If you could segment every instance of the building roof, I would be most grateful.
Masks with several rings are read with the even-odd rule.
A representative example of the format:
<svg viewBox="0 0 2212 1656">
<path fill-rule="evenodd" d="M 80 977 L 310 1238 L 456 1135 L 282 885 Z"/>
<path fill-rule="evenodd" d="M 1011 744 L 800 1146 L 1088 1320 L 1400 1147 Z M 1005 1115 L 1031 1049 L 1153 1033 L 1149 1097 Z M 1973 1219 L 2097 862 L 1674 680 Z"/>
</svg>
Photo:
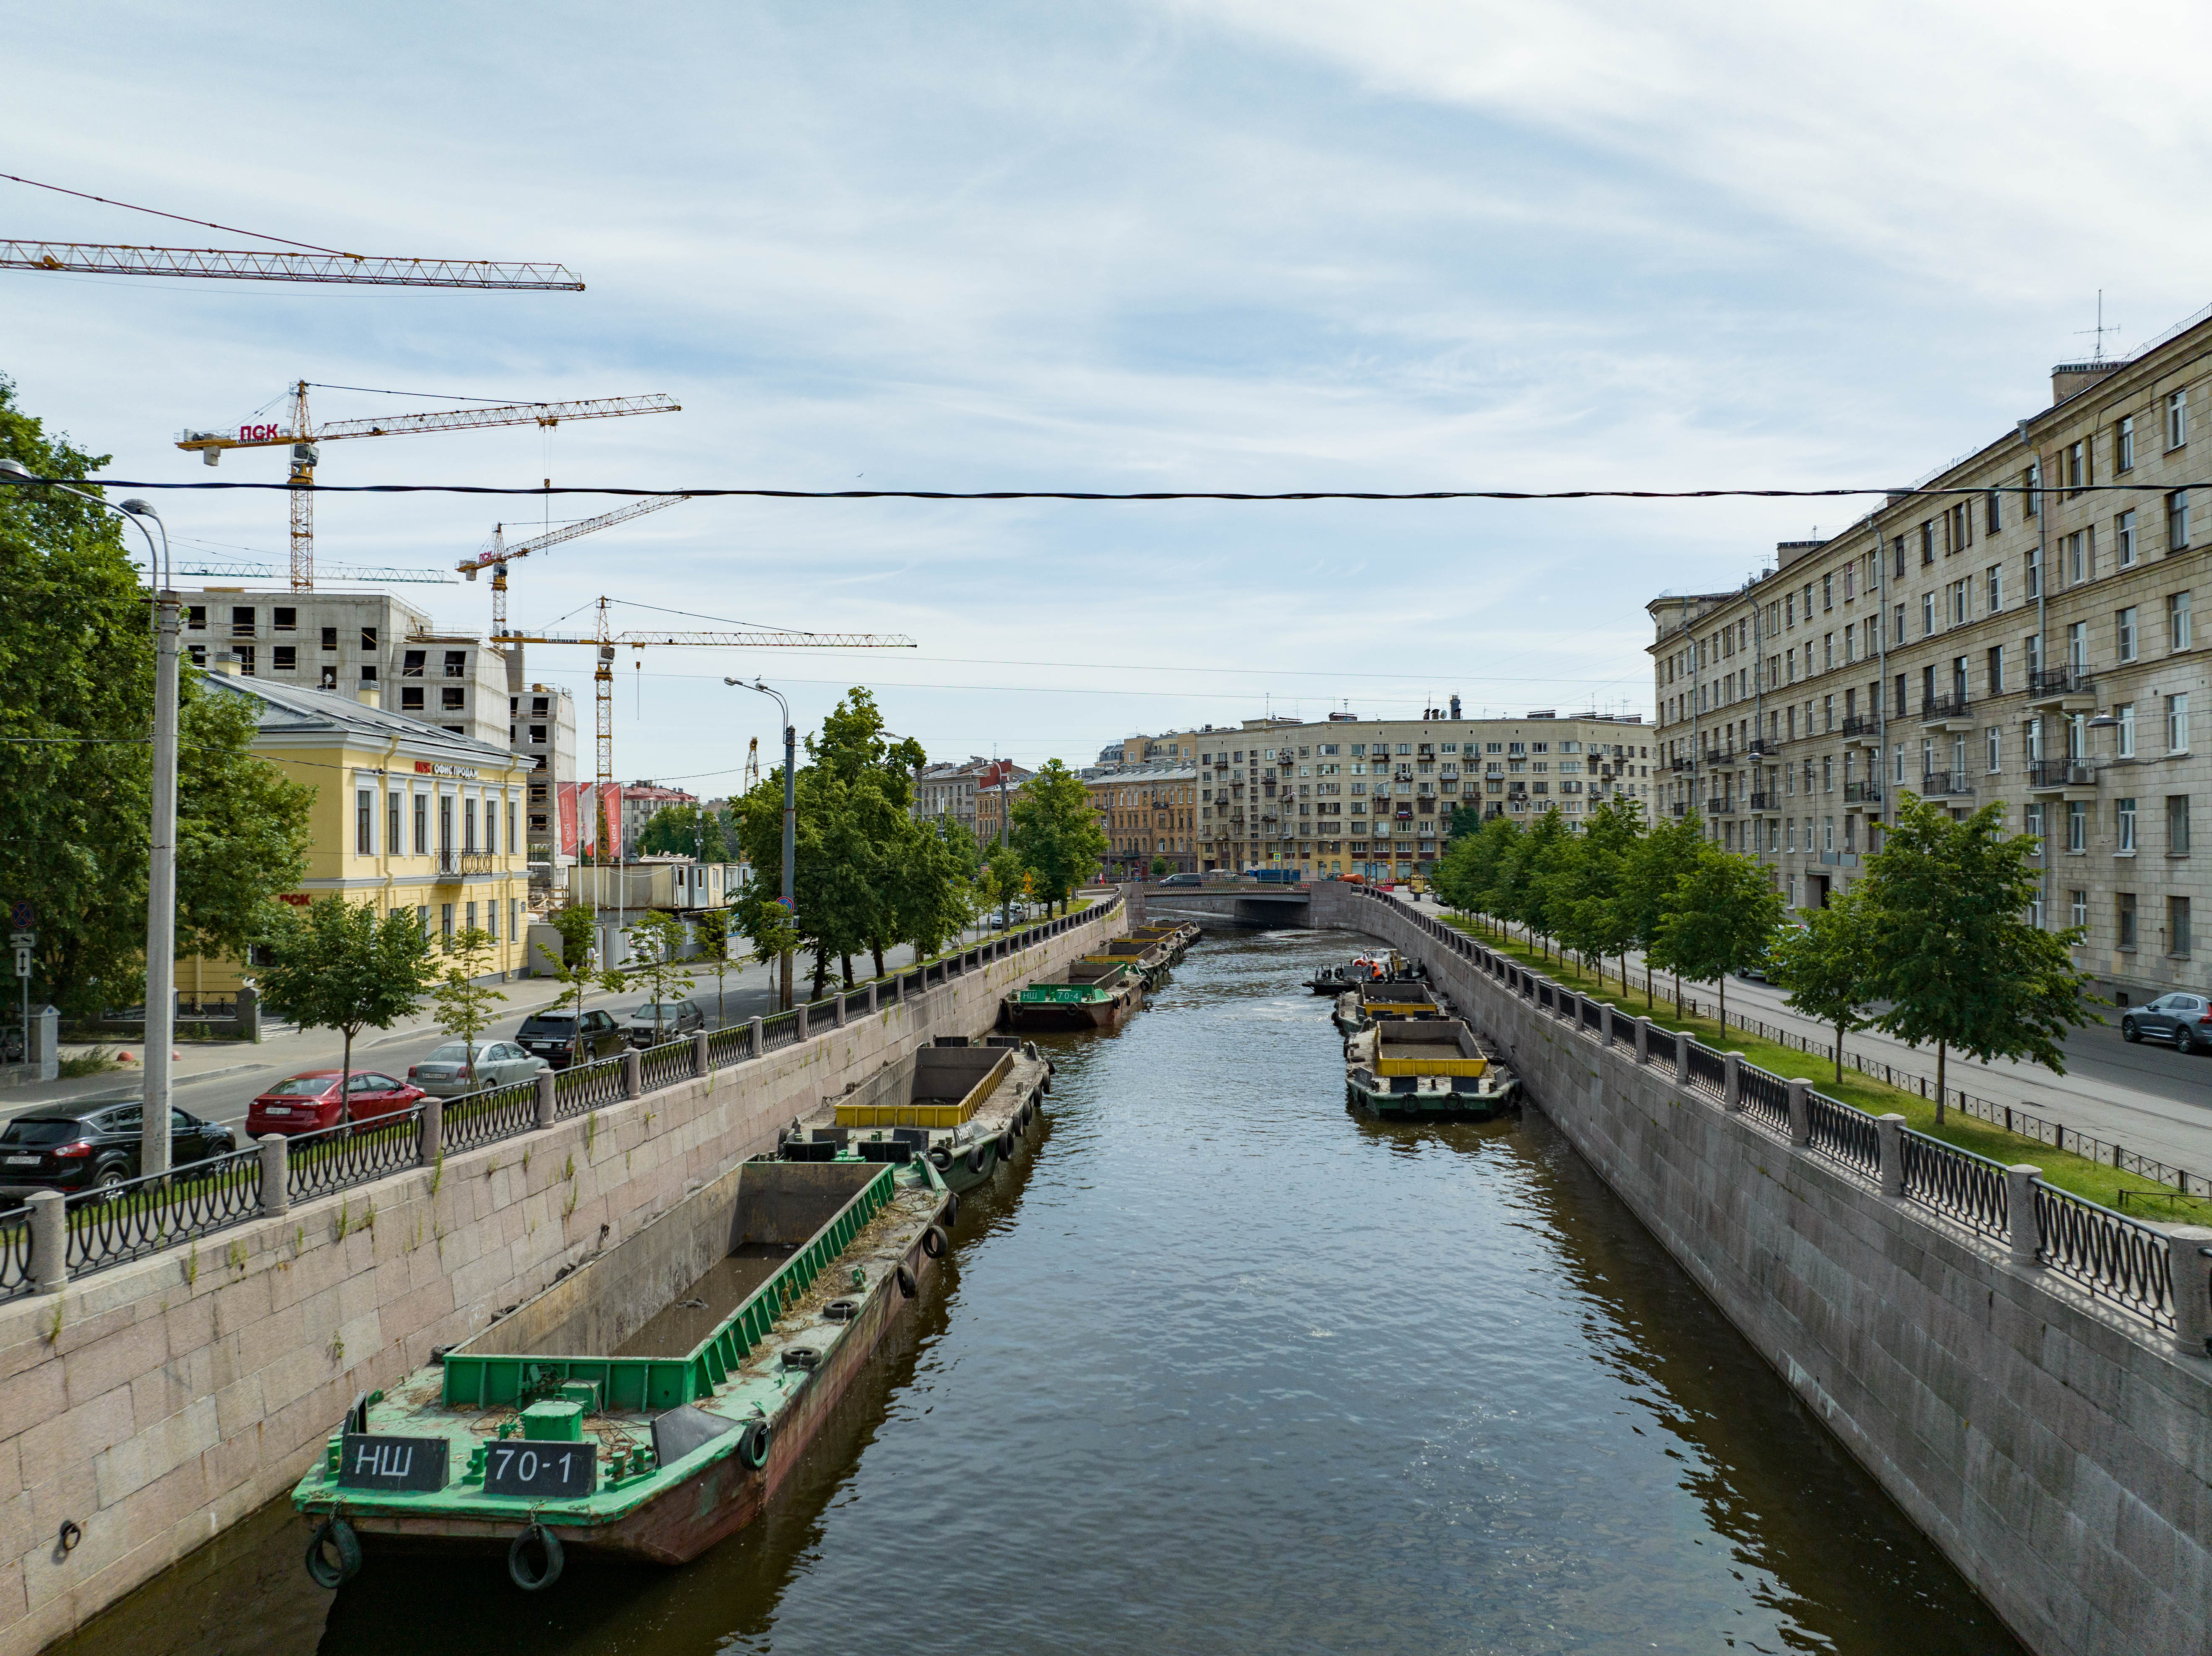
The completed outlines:
<svg viewBox="0 0 2212 1656">
<path fill-rule="evenodd" d="M 323 737 L 389 744 L 396 739 L 416 749 L 440 749 L 458 762 L 509 766 L 529 763 L 503 748 L 481 742 L 408 715 L 367 705 L 345 694 L 287 684 L 257 677 L 202 671 L 198 676 L 204 688 L 258 702 L 257 725 L 264 736 Z"/>
</svg>

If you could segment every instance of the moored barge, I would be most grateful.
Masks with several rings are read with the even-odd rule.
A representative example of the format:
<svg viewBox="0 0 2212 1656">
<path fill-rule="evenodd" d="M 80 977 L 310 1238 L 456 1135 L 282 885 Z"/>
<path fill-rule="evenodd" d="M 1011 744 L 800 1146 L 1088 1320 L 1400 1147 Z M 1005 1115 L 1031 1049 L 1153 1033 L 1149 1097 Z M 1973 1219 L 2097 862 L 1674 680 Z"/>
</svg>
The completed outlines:
<svg viewBox="0 0 2212 1656">
<path fill-rule="evenodd" d="M 1501 1059 L 1492 1046 L 1458 1019 L 1384 1020 L 1351 1037 L 1346 1046 L 1347 1090 L 1352 1101 L 1377 1115 L 1446 1114 L 1485 1118 L 1512 1106 L 1518 1099 L 1519 1078 Z"/>
<path fill-rule="evenodd" d="M 948 1243 L 943 1224 L 953 1196 L 928 1162 L 807 1163 L 757 1157 L 732 1169 L 391 1390 L 362 1398 L 292 1498 L 314 1531 L 307 1567 L 322 1586 L 337 1586 L 360 1568 L 362 1540 L 471 1550 L 505 1544 L 511 1579 L 532 1591 L 558 1578 L 568 1548 L 671 1564 L 685 1562 L 748 1524 L 801 1460 L 831 1410 L 928 1282 Z"/>
<path fill-rule="evenodd" d="M 1364 954 L 1353 957 L 1347 964 L 1320 967 L 1308 981 L 1309 989 L 1315 994 L 1340 995 L 1364 984 L 1376 982 L 1425 982 L 1426 970 L 1417 962 L 1410 962 L 1395 949 L 1378 954 Z"/>
<path fill-rule="evenodd" d="M 1001 1020 L 1011 1031 L 1033 1033 L 1115 1028 L 1141 1004 L 1145 990 L 1143 980 L 1125 961 L 1108 963 L 1078 961 L 1070 967 L 1064 982 L 1033 983 L 1007 994 L 1001 1001 Z"/>
<path fill-rule="evenodd" d="M 1381 1021 L 1396 1019 L 1432 1019 L 1443 1015 L 1444 1004 L 1430 986 L 1421 983 L 1380 981 L 1360 985 L 1338 998 L 1332 1019 L 1340 1032 L 1348 1037 Z"/>
<path fill-rule="evenodd" d="M 941 1036 L 935 1044 L 900 1059 L 792 1125 L 778 1146 L 783 1159 L 818 1162 L 844 1160 L 896 1163 L 925 1157 L 954 1193 L 963 1193 L 987 1182 L 1033 1137 L 1052 1069 L 1032 1042 L 1012 1037 L 991 1037 L 986 1041 Z"/>
</svg>

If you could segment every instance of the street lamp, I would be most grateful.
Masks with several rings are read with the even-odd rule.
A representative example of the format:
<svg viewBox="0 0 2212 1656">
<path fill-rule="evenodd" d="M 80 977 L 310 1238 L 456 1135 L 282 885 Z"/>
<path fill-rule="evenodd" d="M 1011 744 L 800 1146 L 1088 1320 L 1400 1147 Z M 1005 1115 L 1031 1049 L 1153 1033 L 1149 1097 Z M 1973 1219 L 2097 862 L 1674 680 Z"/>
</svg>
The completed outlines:
<svg viewBox="0 0 2212 1656">
<path fill-rule="evenodd" d="M 784 765 L 784 797 L 781 844 L 781 900 L 788 917 L 795 918 L 794 878 L 795 846 L 795 731 L 784 695 L 757 679 L 750 682 L 726 676 L 726 686 L 750 688 L 776 699 L 783 719 Z M 781 1010 L 788 1010 L 793 1003 L 793 968 L 791 950 L 786 949 L 781 953 Z"/>
<path fill-rule="evenodd" d="M 135 498 L 117 504 L 52 480 L 38 478 L 15 459 L 0 458 L 0 482 L 53 488 L 112 511 L 137 527 L 149 545 L 149 585 L 154 590 L 156 668 L 144 1003 L 145 1025 L 142 1093 L 141 1174 L 167 1174 L 171 1165 L 170 1108 L 170 1058 L 174 1030 L 174 955 L 177 785 L 179 685 L 179 605 L 173 586 L 166 526 L 149 502 Z M 159 555 L 145 520 L 150 519 L 162 531 Z"/>
</svg>

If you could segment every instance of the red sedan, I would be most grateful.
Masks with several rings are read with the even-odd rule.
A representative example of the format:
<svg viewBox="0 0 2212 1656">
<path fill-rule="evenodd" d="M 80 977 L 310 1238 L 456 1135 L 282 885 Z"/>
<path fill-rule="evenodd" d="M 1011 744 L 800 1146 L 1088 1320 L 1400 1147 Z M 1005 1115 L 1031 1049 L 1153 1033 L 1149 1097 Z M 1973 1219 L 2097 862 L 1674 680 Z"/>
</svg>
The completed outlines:
<svg viewBox="0 0 2212 1656">
<path fill-rule="evenodd" d="M 246 1135 L 255 1137 L 270 1133 L 290 1136 L 330 1128 L 345 1122 L 367 1122 L 410 1109 L 427 1095 L 421 1089 L 380 1072 L 355 1071 L 342 1088 L 341 1072 L 335 1069 L 308 1072 L 276 1083 L 252 1101 L 246 1122 Z"/>
</svg>

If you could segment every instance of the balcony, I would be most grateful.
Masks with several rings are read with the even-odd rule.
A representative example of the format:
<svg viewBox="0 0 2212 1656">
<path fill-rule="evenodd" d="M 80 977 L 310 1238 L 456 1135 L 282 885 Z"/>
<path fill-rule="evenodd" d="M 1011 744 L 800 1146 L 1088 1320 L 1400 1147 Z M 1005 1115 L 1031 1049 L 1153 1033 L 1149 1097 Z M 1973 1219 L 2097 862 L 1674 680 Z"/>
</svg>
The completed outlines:
<svg viewBox="0 0 2212 1656">
<path fill-rule="evenodd" d="M 1880 723 L 1878 717 L 1869 714 L 1850 713 L 1844 716 L 1839 727 L 1840 734 L 1846 738 L 1859 738 L 1872 739 L 1879 731 Z"/>
<path fill-rule="evenodd" d="M 2076 758 L 2054 758 L 2030 761 L 2028 787 L 2033 792 L 2069 792 L 2075 790 L 2094 791 L 2097 785 L 2096 772 L 2087 760 Z"/>
<path fill-rule="evenodd" d="M 1881 786 L 1874 781 L 1846 781 L 1844 786 L 1845 804 L 1869 804 L 1878 805 L 1881 803 L 1882 794 Z"/>
<path fill-rule="evenodd" d="M 2094 684 L 2092 672 L 2085 664 L 2069 664 L 2052 668 L 2035 670 L 2028 675 L 2028 702 L 2032 707 L 2055 707 L 2063 711 L 2093 711 L 2095 707 Z"/>
<path fill-rule="evenodd" d="M 1971 797 L 1975 790 L 1965 773 L 1947 772 L 1924 773 L 1918 791 L 1923 798 Z"/>
<path fill-rule="evenodd" d="M 1746 757 L 1761 757 L 1768 755 L 1775 750 L 1776 744 L 1763 737 L 1753 737 L 1747 744 L 1745 750 Z"/>
<path fill-rule="evenodd" d="M 1670 805 L 1669 810 L 1671 816 L 1679 818 L 1685 816 L 1687 808 L 1683 803 L 1676 802 Z"/>
<path fill-rule="evenodd" d="M 1681 773 L 1692 771 L 1694 761 L 1687 759 L 1677 758 L 1668 761 L 1668 768 L 1671 773 Z"/>
<path fill-rule="evenodd" d="M 1771 792 L 1754 792 L 1748 796 L 1748 809 L 1754 813 L 1770 812 L 1778 809 L 1778 796 Z"/>
<path fill-rule="evenodd" d="M 1717 800 L 1709 801 L 1705 807 L 1705 814 L 1710 816 L 1732 816 L 1737 813 L 1739 802 L 1736 798 L 1724 798 Z"/>
<path fill-rule="evenodd" d="M 1969 696 L 1964 690 L 1956 690 L 1950 693 L 1923 698 L 1922 720 L 1923 726 L 1948 729 L 1972 727 L 1972 714 Z"/>
</svg>

